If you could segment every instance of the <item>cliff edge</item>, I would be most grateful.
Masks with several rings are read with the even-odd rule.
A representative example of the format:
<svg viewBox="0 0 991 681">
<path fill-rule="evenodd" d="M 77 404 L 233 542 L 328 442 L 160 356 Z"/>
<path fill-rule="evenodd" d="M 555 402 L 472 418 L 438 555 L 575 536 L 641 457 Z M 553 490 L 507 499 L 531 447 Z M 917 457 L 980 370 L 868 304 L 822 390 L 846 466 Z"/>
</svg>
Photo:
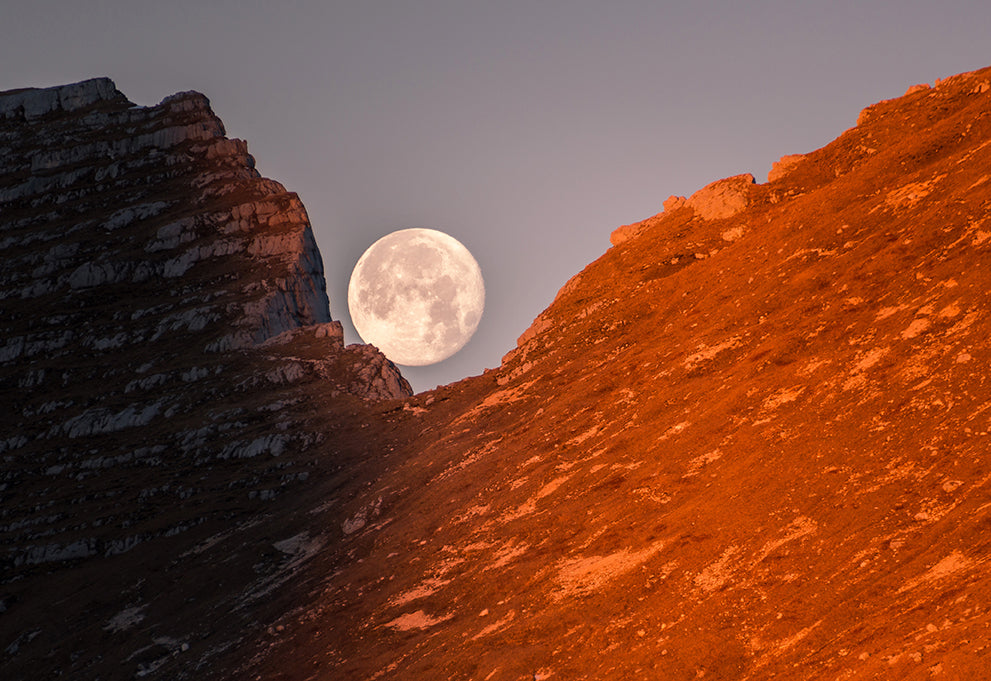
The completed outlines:
<svg viewBox="0 0 991 681">
<path fill-rule="evenodd" d="M 226 138 L 223 125 L 201 93 L 180 92 L 151 107 L 134 106 L 105 77 L 60 87 L 0 92 L 0 462 L 0 645 L 8 678 L 50 678 L 61 673 L 87 678 L 142 675 L 189 648 L 189 638 L 136 637 L 129 645 L 126 632 L 139 621 L 152 628 L 191 614 L 180 603 L 202 601 L 217 611 L 230 610 L 275 569 L 262 569 L 253 532 L 276 506 L 304 492 L 306 480 L 337 469 L 350 454 L 323 456 L 337 447 L 363 457 L 369 438 L 353 436 L 341 444 L 332 432 L 356 430 L 375 404 L 408 397 L 412 390 L 394 366 L 371 346 L 344 347 L 341 325 L 331 320 L 322 263 L 305 210 L 296 195 L 258 173 L 244 141 Z M 225 547 L 221 556 L 197 544 L 229 536 L 245 553 L 236 567 L 226 564 L 239 550 Z M 106 661 L 100 641 L 113 634 L 114 661 Z M 223 646 L 240 636 L 236 627 L 218 634 Z"/>
</svg>

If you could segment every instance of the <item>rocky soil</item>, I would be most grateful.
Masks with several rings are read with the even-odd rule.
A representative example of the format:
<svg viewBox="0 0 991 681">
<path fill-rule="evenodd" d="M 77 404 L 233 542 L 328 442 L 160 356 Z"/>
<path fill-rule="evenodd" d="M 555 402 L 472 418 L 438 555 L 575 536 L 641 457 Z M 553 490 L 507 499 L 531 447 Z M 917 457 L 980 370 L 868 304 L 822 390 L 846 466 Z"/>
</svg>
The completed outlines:
<svg viewBox="0 0 991 681">
<path fill-rule="evenodd" d="M 7 667 L 28 678 L 398 679 L 974 679 L 991 670 L 991 470 L 991 388 L 987 383 L 991 328 L 991 69 L 952 77 L 864 109 L 854 127 L 822 149 L 781 159 L 764 184 L 745 174 L 663 202 L 663 213 L 613 232 L 611 249 L 566 284 L 495 370 L 412 398 L 373 349 L 342 350 L 332 325 L 315 318 L 266 343 L 258 323 L 222 323 L 194 343 L 171 341 L 161 367 L 108 381 L 106 395 L 84 403 L 72 384 L 30 385 L 39 368 L 49 382 L 78 365 L 108 372 L 116 365 L 76 338 L 63 346 L 23 355 L 58 324 L 17 322 L 24 347 L 5 363 L 5 413 L 15 414 L 4 459 L 3 540 L 8 551 L 0 632 Z M 79 262 L 49 298 L 19 307 L 21 321 L 91 309 L 69 281 Z M 187 391 L 180 372 L 136 402 L 126 386 L 172 367 L 223 369 Z M 172 402 L 118 430 L 123 409 L 189 392 L 193 407 L 168 415 Z M 147 304 L 107 294 L 91 335 L 102 338 L 110 322 Z M 236 253 L 208 257 L 177 278 L 176 289 L 196 272 L 241 272 Z M 18 304 L 38 263 L 19 266 L 2 305 Z M 146 538 L 124 551 L 107 550 L 138 527 Z M 69 419 L 106 409 L 74 438 Z M 45 555 L 83 541 L 80 555 Z M 94 458 L 126 455 L 133 457 L 96 468 Z M 44 252 L 28 243 L 8 257 Z M 161 274 L 147 296 L 170 286 Z M 147 238 L 164 239 L 152 217 Z M 230 328 L 249 332 L 224 344 Z M 136 456 L 137 445 L 164 450 Z"/>
</svg>

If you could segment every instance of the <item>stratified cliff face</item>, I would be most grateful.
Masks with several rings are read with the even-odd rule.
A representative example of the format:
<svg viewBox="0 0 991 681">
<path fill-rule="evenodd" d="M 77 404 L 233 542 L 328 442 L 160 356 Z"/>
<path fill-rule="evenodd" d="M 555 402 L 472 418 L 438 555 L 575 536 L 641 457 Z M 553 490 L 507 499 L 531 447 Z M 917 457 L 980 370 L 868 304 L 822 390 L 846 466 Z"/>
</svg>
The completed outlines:
<svg viewBox="0 0 991 681">
<path fill-rule="evenodd" d="M 263 519 L 280 507 L 279 532 L 292 528 L 287 502 L 303 494 L 303 480 L 339 469 L 351 454 L 363 458 L 370 438 L 334 435 L 360 426 L 374 401 L 409 396 L 409 386 L 390 362 L 369 346 L 344 347 L 341 326 L 330 318 L 321 261 L 302 203 L 277 182 L 259 177 L 243 140 L 227 139 L 205 96 L 191 92 L 173 95 L 154 107 L 135 107 L 105 78 L 61 87 L 0 93 L 0 584 L 0 645 L 5 678 L 127 678 L 156 669 L 204 636 L 213 642 L 193 654 L 229 645 L 241 635 L 237 624 L 218 632 L 219 613 L 228 613 L 275 573 L 256 552 Z M 200 664 L 185 654 L 185 667 Z M 127 633 L 140 620 L 146 628 Z"/>
<path fill-rule="evenodd" d="M 0 118 L 3 122 L 0 167 L 5 265 L 2 282 L 5 308 L 3 360 L 11 361 L 56 354 L 61 347 L 119 354 L 124 347 L 173 356 L 176 331 L 209 352 L 246 347 L 298 326 L 330 321 L 321 261 L 301 202 L 276 182 L 259 178 L 244 141 L 225 139 L 222 122 L 210 111 L 208 100 L 198 93 L 179 93 L 148 109 L 130 105 L 106 78 L 70 86 L 0 95 Z M 36 310 L 57 308 L 64 316 L 32 334 L 15 325 Z M 103 305 L 128 302 L 133 313 L 110 324 L 97 314 Z"/>
<path fill-rule="evenodd" d="M 991 340 L 991 73 L 990 69 L 954 77 L 865 109 L 856 125 L 823 149 L 781 160 L 765 184 L 745 175 L 716 182 L 688 198 L 672 197 L 661 214 L 613 233 L 614 247 L 570 281 L 494 372 L 416 397 L 386 419 L 407 441 L 383 457 L 380 477 L 324 518 L 326 545 L 296 577 L 297 594 L 283 594 L 281 624 L 237 652 L 241 664 L 230 676 L 290 679 L 983 679 L 991 668 L 991 457 Z"/>
</svg>

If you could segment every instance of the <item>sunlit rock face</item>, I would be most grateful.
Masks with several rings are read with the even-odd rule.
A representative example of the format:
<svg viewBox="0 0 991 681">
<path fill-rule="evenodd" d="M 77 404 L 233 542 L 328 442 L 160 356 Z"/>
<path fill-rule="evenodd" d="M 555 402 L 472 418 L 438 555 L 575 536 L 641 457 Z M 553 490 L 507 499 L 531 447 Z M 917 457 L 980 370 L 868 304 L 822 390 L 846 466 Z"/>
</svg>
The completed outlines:
<svg viewBox="0 0 991 681">
<path fill-rule="evenodd" d="M 991 355 L 991 69 L 954 77 L 867 109 L 857 125 L 823 148 L 780 163 L 767 184 L 745 176 L 718 183 L 639 224 L 567 284 L 493 372 L 414 398 L 406 404 L 406 443 L 384 456 L 386 471 L 324 522 L 325 545 L 295 579 L 305 591 L 242 663 L 240 674 L 336 679 L 968 679 L 988 676 L 991 521 L 991 390 L 986 363 Z"/>
<path fill-rule="evenodd" d="M 150 108 L 132 105 L 107 78 L 58 87 L 0 93 L 0 462 L 0 647 L 14 678 L 135 676 L 190 648 L 195 628 L 169 633 L 168 617 L 187 618 L 174 609 L 185 598 L 208 604 L 188 591 L 204 588 L 186 580 L 171 604 L 140 593 L 155 582 L 139 564 L 161 567 L 157 588 L 168 594 L 167 566 L 216 581 L 220 564 L 251 543 L 237 528 L 297 494 L 300 485 L 324 466 L 336 471 L 344 455 L 320 457 L 339 448 L 323 423 L 342 425 L 374 401 L 406 397 L 412 391 L 394 366 L 371 347 L 344 347 L 340 324 L 331 320 L 321 260 L 303 205 L 277 182 L 260 177 L 243 141 L 225 138 L 224 127 L 201 93 L 179 93 Z M 269 573 L 251 568 L 264 560 L 240 557 L 248 564 L 228 569 L 236 588 L 214 592 L 232 598 Z M 196 544 L 220 531 L 233 538 L 221 558 Z M 114 634 L 118 650 L 112 664 L 88 639 Z M 52 602 L 62 598 L 59 626 L 50 627 Z M 161 632 L 127 633 L 139 620 Z M 111 625 L 106 618 L 130 607 L 138 608 Z M 56 638 L 65 645 L 39 667 Z M 215 646 L 228 645 L 237 628 L 215 640 Z M 356 440 L 341 446 L 351 452 L 363 446 Z"/>
</svg>

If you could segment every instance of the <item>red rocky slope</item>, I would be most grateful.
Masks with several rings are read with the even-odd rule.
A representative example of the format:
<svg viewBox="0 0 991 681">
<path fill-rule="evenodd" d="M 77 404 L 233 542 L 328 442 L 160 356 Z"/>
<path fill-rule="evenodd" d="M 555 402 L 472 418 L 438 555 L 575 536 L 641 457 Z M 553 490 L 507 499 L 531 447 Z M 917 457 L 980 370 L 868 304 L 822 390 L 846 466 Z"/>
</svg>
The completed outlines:
<svg viewBox="0 0 991 681">
<path fill-rule="evenodd" d="M 413 398 L 374 426 L 395 435 L 395 451 L 382 450 L 376 479 L 327 494 L 329 508 L 315 512 L 307 534 L 324 542 L 270 604 L 284 615 L 253 644 L 232 653 L 233 678 L 290 679 L 871 679 L 982 679 L 991 668 L 991 511 L 989 347 L 991 271 L 991 69 L 946 79 L 865 109 L 854 127 L 817 152 L 783 159 L 763 185 L 744 177 L 714 183 L 688 199 L 669 198 L 662 214 L 613 233 L 614 247 L 569 282 L 496 371 Z"/>
</svg>

